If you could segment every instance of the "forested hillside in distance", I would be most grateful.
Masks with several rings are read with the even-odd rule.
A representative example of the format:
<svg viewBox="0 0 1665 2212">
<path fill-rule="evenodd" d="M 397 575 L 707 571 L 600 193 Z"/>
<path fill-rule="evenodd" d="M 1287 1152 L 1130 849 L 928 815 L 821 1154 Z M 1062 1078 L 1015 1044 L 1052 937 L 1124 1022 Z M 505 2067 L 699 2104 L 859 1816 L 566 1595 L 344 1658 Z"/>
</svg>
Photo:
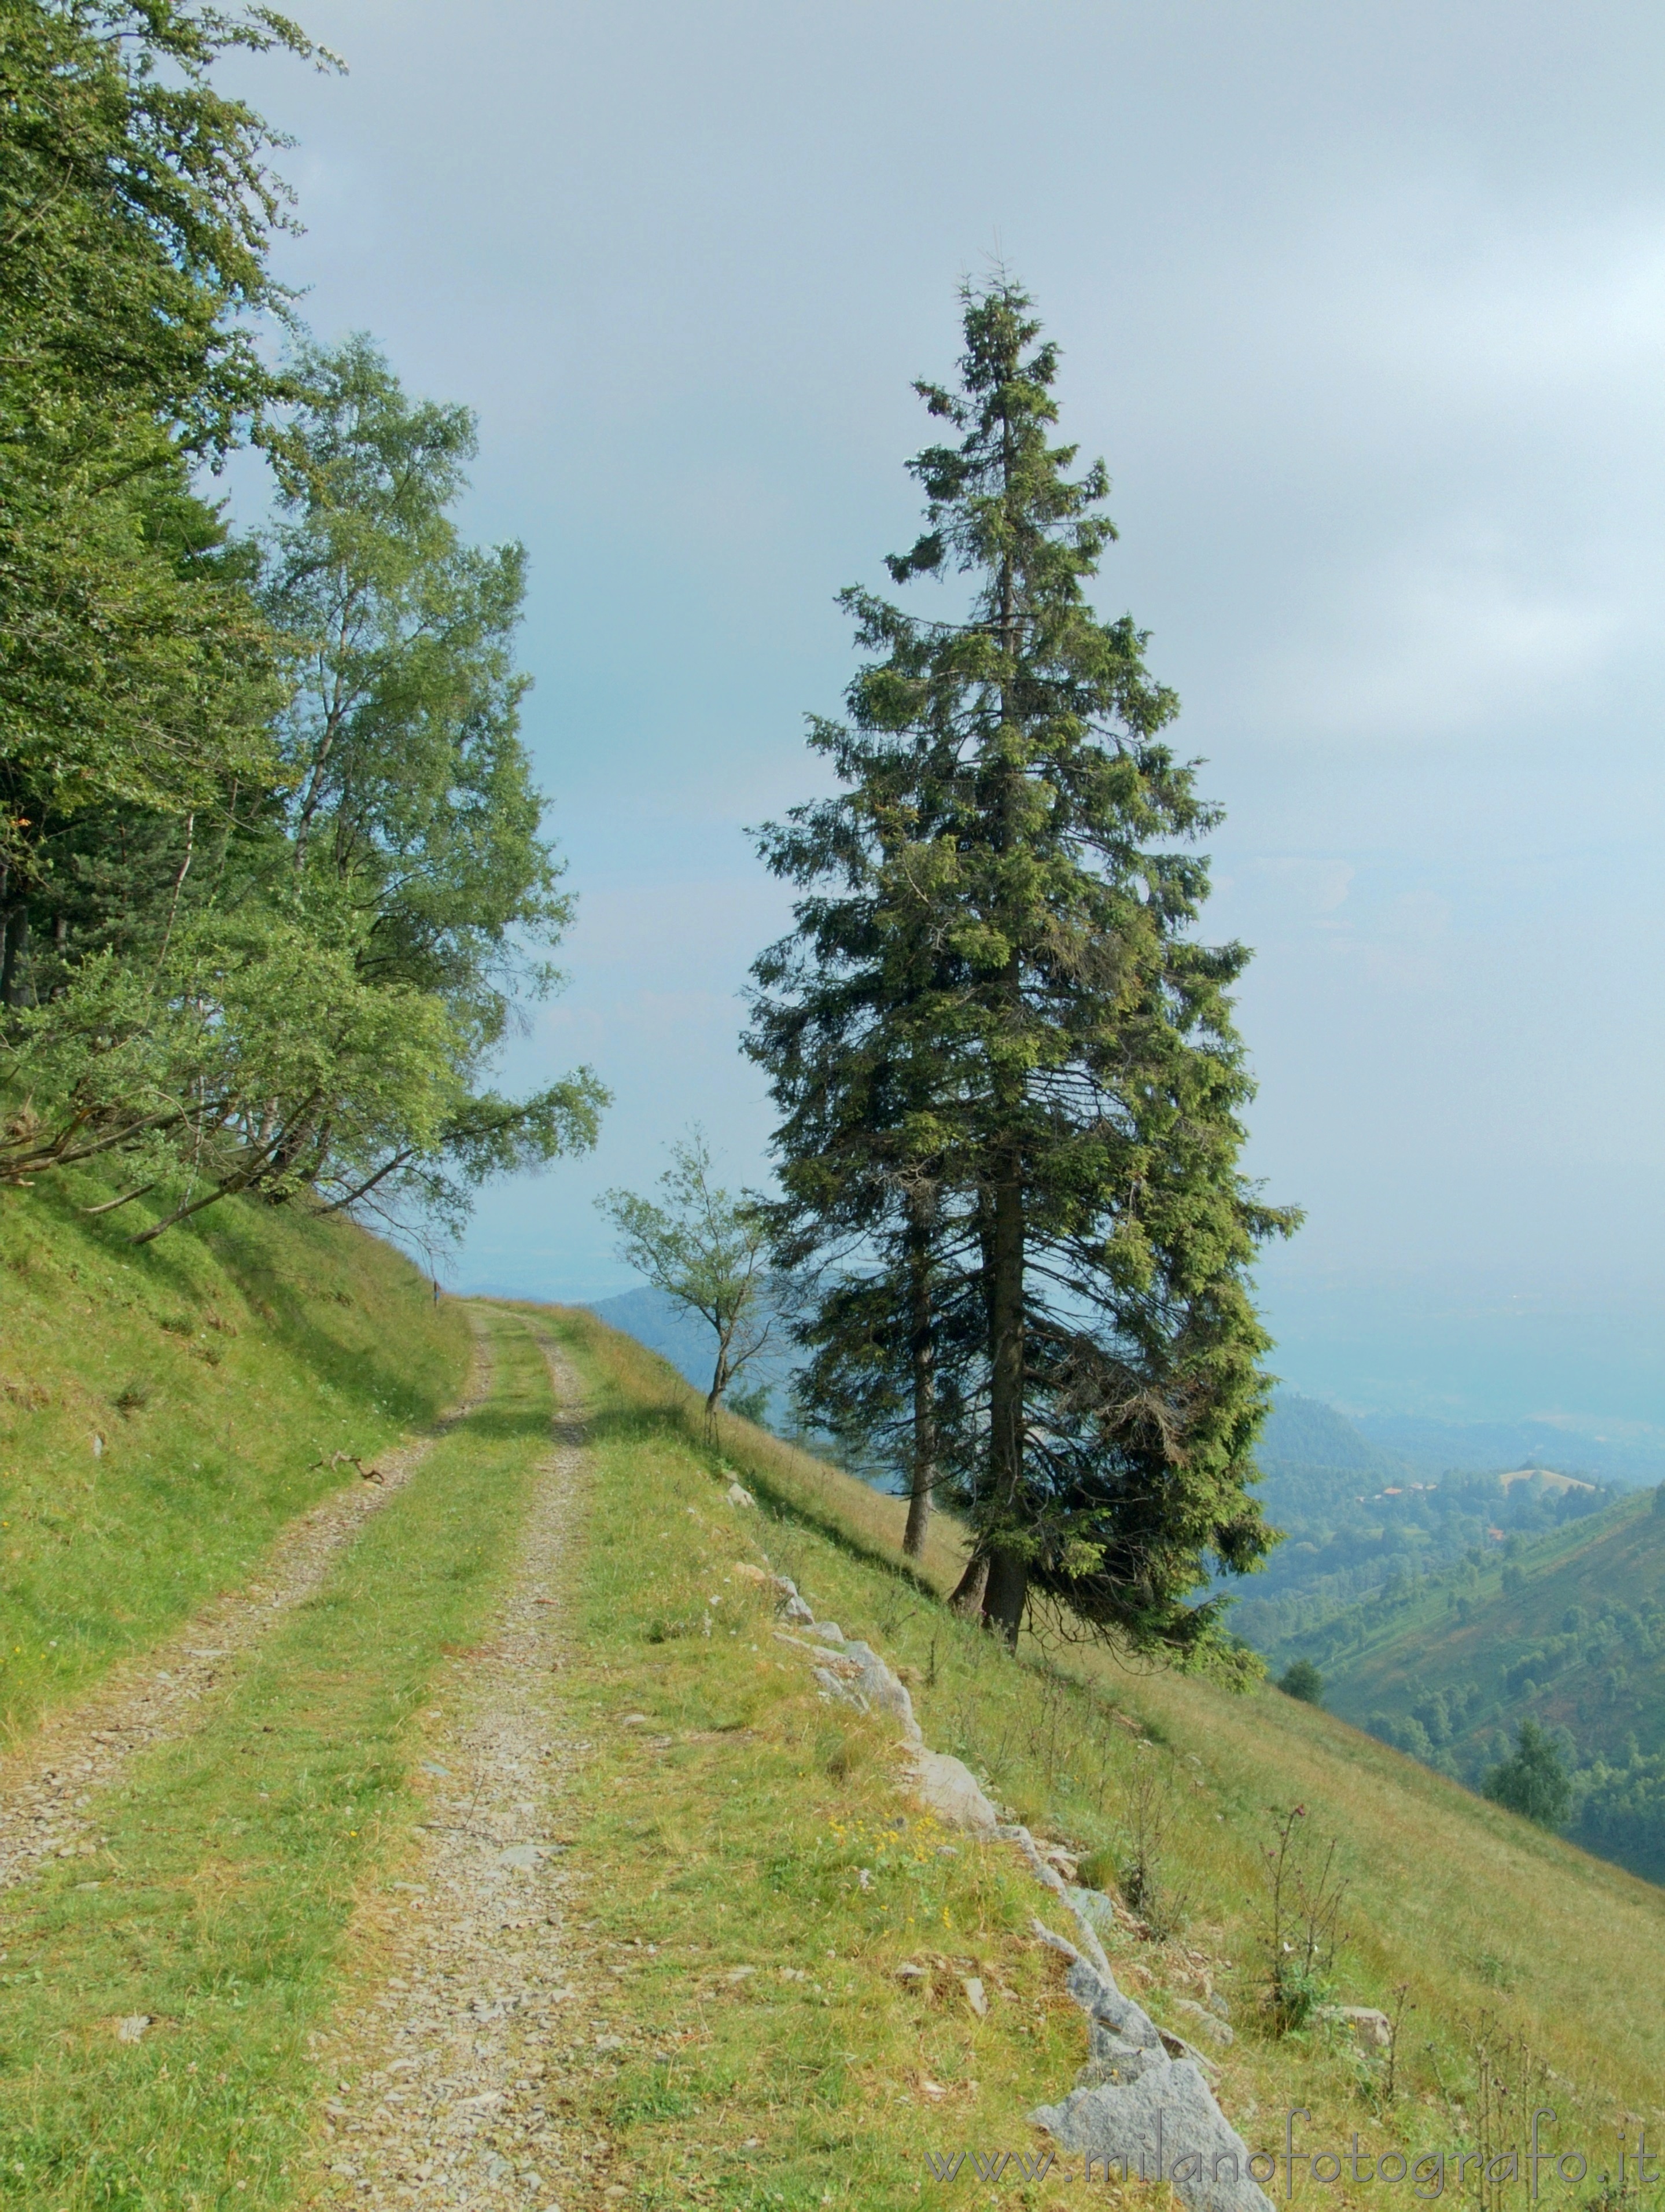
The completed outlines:
<svg viewBox="0 0 1665 2212">
<path fill-rule="evenodd" d="M 1565 1487 L 1555 1478 L 1526 1474 L 1504 1487 L 1497 1471 L 1420 1476 L 1376 1444 L 1347 1417 L 1320 1402 L 1279 1392 L 1256 1452 L 1264 1475 L 1259 1493 L 1267 1516 L 1285 1538 L 1253 1578 L 1224 1583 L 1233 1595 L 1231 1626 L 1254 1648 L 1281 1660 L 1308 1650 L 1304 1639 L 1380 1591 L 1401 1595 L 1468 1553 L 1494 1548 L 1504 1540 L 1545 1534 L 1600 1509 L 1613 1493 L 1596 1487 Z"/>
<path fill-rule="evenodd" d="M 1533 1721 L 1553 1738 L 1577 1787 L 1571 1832 L 1584 1844 L 1653 1879 L 1665 1878 L 1665 1490 L 1621 1498 L 1556 1534 L 1472 1553 L 1417 1584 L 1404 1583 L 1278 1647 L 1276 1657 L 1311 1659 L 1324 1676 L 1326 1704 L 1343 1717 L 1474 1788 L 1509 1750 L 1523 1721 Z"/>
</svg>

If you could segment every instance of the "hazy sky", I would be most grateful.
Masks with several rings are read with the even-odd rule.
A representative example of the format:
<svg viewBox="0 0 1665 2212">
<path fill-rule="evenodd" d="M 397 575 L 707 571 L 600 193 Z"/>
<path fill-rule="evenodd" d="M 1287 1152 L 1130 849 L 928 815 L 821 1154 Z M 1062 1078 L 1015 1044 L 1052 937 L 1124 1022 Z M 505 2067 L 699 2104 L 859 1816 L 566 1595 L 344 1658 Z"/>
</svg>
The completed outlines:
<svg viewBox="0 0 1665 2212">
<path fill-rule="evenodd" d="M 321 336 L 370 329 L 413 390 L 470 403 L 482 419 L 471 528 L 530 548 L 529 729 L 580 905 L 567 991 L 513 1056 L 522 1081 L 587 1058 L 617 1094 L 595 1158 L 489 1194 L 453 1273 L 457 1284 L 586 1298 L 627 1286 L 592 1194 L 652 1179 L 665 1141 L 701 1117 L 738 1181 L 763 1173 L 769 1120 L 759 1079 L 734 1050 L 745 967 L 786 916 L 743 831 L 815 788 L 801 717 L 835 710 L 854 662 L 833 595 L 913 536 L 917 500 L 902 464 L 925 436 L 910 379 L 952 371 L 957 282 L 999 252 L 1030 287 L 1064 350 L 1064 429 L 1110 464 L 1121 541 L 1107 560 L 1099 604 L 1152 629 L 1151 662 L 1185 702 L 1179 736 L 1225 807 L 1209 928 L 1256 947 L 1240 1012 L 1262 1088 L 1252 1116 L 1254 1169 L 1309 1224 L 1262 1273 L 1280 1372 L 1355 1407 L 1665 1422 L 1661 697 L 1665 695 L 1665 14 L 1648 4 L 1146 4 L 822 0 L 820 6 L 325 0 L 305 21 L 349 63 L 343 80 L 268 61 L 240 79 L 300 143 L 286 161 L 309 233 L 283 254 Z"/>
</svg>

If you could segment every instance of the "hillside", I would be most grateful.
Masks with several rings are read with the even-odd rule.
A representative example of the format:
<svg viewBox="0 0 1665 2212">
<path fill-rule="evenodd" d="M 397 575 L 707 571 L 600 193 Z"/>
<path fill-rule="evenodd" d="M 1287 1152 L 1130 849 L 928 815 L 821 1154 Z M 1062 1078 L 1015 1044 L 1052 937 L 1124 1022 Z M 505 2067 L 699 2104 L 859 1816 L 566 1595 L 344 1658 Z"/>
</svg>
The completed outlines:
<svg viewBox="0 0 1665 2212">
<path fill-rule="evenodd" d="M 355 1474 L 345 1455 L 366 1462 L 406 1431 L 428 1423 L 461 1389 L 471 1341 L 464 1313 L 450 1301 L 435 1306 L 429 1286 L 398 1253 L 347 1222 L 248 1201 L 216 1207 L 195 1224 L 136 1251 L 130 1238 L 149 1217 L 143 1199 L 112 1217 L 88 1213 L 117 1187 L 88 1172 L 70 1171 L 27 1191 L 0 1194 L 0 1729 L 11 1734 L 87 1684 L 125 1650 L 148 1644 L 247 1568 L 283 1523 Z"/>
<path fill-rule="evenodd" d="M 264 2209 L 372 2203 L 757 2208 L 986 2202 L 977 2173 L 938 2181 L 925 2158 L 1032 2149 L 1028 2112 L 1065 2093 L 1087 2052 L 1085 2027 L 1032 1922 L 1054 1911 L 1016 1852 L 934 1825 L 911 1800 L 887 1718 L 828 1703 L 779 1625 L 764 1576 L 779 1571 L 904 1673 L 930 1744 L 966 1759 L 997 1798 L 1100 1886 L 1114 1971 L 1169 2033 L 1204 2046 L 1227 2114 L 1268 2148 L 1299 2105 L 1313 2145 L 1458 2153 L 1489 2138 L 1476 2084 L 1555 2069 L 1560 2136 L 1598 2158 L 1625 2115 L 1656 2127 L 1665 2025 L 1635 1964 L 1665 1940 L 1665 1893 L 1523 1824 L 1324 1711 L 1028 1638 L 1016 1662 L 942 1601 L 961 1560 L 954 1525 L 938 1519 L 922 1577 L 899 1562 L 900 1503 L 734 1418 L 708 1437 L 695 1390 L 633 1341 L 575 1310 L 441 1304 L 400 1258 L 343 1224 L 237 1202 L 139 1255 L 69 1186 L 25 1194 L 3 1213 L 9 1621 L 16 1674 L 0 1797 L 0 2168 L 30 2212 L 213 2203 Z M 1327 1852 L 1348 1887 L 1323 1994 L 1411 2020 L 1389 2057 L 1338 2024 L 1277 2035 L 1264 2002 L 1275 1957 L 1265 1853 L 1297 1804 L 1296 1864 L 1321 1886 Z M 432 1416 L 458 1389 L 471 1331 L 485 1350 L 477 1402 L 448 1428 Z M 1000 2201 L 1048 2209 L 1074 2197 L 1017 2177 Z M 342 1452 L 386 1476 L 373 1492 Z M 1547 2202 L 1585 2202 L 1547 2176 Z"/>
<path fill-rule="evenodd" d="M 1540 1535 L 1602 1507 L 1613 1492 L 1514 1468 L 1522 1479 L 1500 1485 L 1501 1458 L 1486 1471 L 1449 1470 L 1430 1480 L 1380 1447 L 1353 1421 L 1322 1403 L 1279 1391 L 1256 1451 L 1264 1474 L 1259 1493 L 1265 1512 L 1285 1538 L 1252 1579 L 1222 1583 L 1232 1598 L 1232 1626 L 1255 1649 L 1281 1659 L 1377 1593 L 1402 1590 L 1503 1539 Z"/>
<path fill-rule="evenodd" d="M 1528 1717 L 1559 1737 L 1570 1765 L 1585 1771 L 1577 1834 L 1644 1874 L 1665 1875 L 1665 1795 L 1658 1786 L 1665 1747 L 1665 1511 L 1656 1491 L 1624 1498 L 1556 1534 L 1504 1547 L 1506 1556 L 1477 1554 L 1425 1582 L 1364 1605 L 1279 1648 L 1277 1657 L 1308 1656 L 1320 1666 L 1333 1710 L 1474 1786 Z"/>
</svg>

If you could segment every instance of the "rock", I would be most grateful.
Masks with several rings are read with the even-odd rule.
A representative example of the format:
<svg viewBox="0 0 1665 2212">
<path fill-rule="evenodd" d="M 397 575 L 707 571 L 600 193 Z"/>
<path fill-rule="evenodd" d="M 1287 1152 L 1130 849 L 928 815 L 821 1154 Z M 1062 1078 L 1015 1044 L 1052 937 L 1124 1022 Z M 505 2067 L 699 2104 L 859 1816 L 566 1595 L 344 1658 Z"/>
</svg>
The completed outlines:
<svg viewBox="0 0 1665 2212">
<path fill-rule="evenodd" d="M 523 1870 L 535 1869 L 543 1855 L 538 1846 L 532 1844 L 522 1844 L 507 1847 L 496 1853 L 496 1864 L 508 1869 Z"/>
<path fill-rule="evenodd" d="M 921 1802 L 947 1826 L 993 1837 L 999 1824 L 994 1807 L 964 1764 L 950 1754 L 932 1752 L 921 1746 L 914 1753 L 915 1789 Z"/>
<path fill-rule="evenodd" d="M 1210 2007 L 1190 1999 L 1181 1997 L 1173 2000 L 1173 2008 L 1194 2022 L 1207 2037 L 1223 2046 L 1230 2045 L 1235 2039 L 1231 2027 Z"/>
<path fill-rule="evenodd" d="M 732 1571 L 743 1579 L 759 1584 L 773 1584 L 778 1589 L 781 1585 L 781 1578 L 773 1576 L 769 1571 L 750 1562 L 740 1561 L 735 1563 Z"/>
<path fill-rule="evenodd" d="M 785 1619 L 802 1624 L 811 1624 L 813 1620 L 812 1610 L 794 1590 L 785 1601 L 781 1609 Z"/>
<path fill-rule="evenodd" d="M 963 1977 L 961 1985 L 971 2010 L 978 2019 L 986 2018 L 988 2011 L 987 2000 L 981 1977 Z"/>
<path fill-rule="evenodd" d="M 642 1712 L 632 1712 L 623 1717 L 619 1723 L 622 1728 L 632 1728 L 644 1726 L 648 1724 L 649 1717 Z"/>
<path fill-rule="evenodd" d="M 726 1498 L 732 1505 L 743 1508 L 756 1507 L 756 1498 L 737 1480 L 729 1484 L 725 1492 Z"/>
<path fill-rule="evenodd" d="M 1133 2078 L 1076 2089 L 1058 2106 L 1041 2107 L 1030 2116 L 1066 2150 L 1083 2154 L 1088 2182 L 1107 2179 L 1111 2170 L 1150 2181 L 1166 2181 L 1192 2212 L 1272 2212 L 1268 2198 L 1248 2174 L 1249 2149 L 1221 2113 L 1200 2072 L 1189 2059 L 1154 2063 Z"/>
<path fill-rule="evenodd" d="M 1332 2006 L 1321 2008 L 1319 2017 L 1335 2021 L 1352 2031 L 1360 2045 L 1367 2049 L 1388 2049 L 1393 2041 L 1392 2024 L 1388 2015 L 1379 2008 L 1357 2006 Z"/>
<path fill-rule="evenodd" d="M 1113 1932 L 1118 1925 L 1116 1910 L 1113 1900 L 1102 1891 L 1066 1884 L 1063 1893 L 1066 1900 L 1078 1917 L 1094 1927 L 1102 1934 Z"/>
<path fill-rule="evenodd" d="M 123 2017 L 117 2021 L 117 2037 L 118 2041 L 128 2044 L 137 2043 L 155 2023 L 154 2016 L 137 2014 Z"/>
<path fill-rule="evenodd" d="M 810 1633 L 817 1641 L 836 1647 L 842 1647 L 846 1641 L 843 1632 L 836 1622 L 817 1622 L 811 1625 Z"/>
</svg>

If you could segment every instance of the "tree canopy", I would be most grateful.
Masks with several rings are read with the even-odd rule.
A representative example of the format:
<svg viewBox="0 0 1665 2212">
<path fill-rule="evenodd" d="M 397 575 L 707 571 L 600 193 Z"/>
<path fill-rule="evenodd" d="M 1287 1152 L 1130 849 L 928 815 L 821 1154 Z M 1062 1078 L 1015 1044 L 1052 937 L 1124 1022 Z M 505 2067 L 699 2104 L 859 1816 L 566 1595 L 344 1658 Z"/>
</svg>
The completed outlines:
<svg viewBox="0 0 1665 2212">
<path fill-rule="evenodd" d="M 456 1224 L 482 1177 L 591 1144 L 606 1094 L 585 1068 L 519 1100 L 499 1096 L 488 1079 L 518 1008 L 559 982 L 551 958 L 571 914 L 519 726 L 526 682 L 513 659 L 526 572 L 522 548 L 470 546 L 453 519 L 476 439 L 468 410 L 411 399 L 369 339 L 321 349 L 303 338 L 269 259 L 289 199 L 269 161 L 282 141 L 252 109 L 216 88 L 214 65 L 233 49 L 326 61 L 289 19 L 264 8 L 236 15 L 179 0 L 0 0 L 0 1182 L 117 1152 L 131 1171 L 123 1203 L 160 1192 L 145 1237 L 238 1191 Z M 200 475 L 252 440 L 276 471 L 276 515 L 264 539 L 235 536 Z M 259 318 L 289 326 L 289 360 L 269 367 Z"/>
</svg>

